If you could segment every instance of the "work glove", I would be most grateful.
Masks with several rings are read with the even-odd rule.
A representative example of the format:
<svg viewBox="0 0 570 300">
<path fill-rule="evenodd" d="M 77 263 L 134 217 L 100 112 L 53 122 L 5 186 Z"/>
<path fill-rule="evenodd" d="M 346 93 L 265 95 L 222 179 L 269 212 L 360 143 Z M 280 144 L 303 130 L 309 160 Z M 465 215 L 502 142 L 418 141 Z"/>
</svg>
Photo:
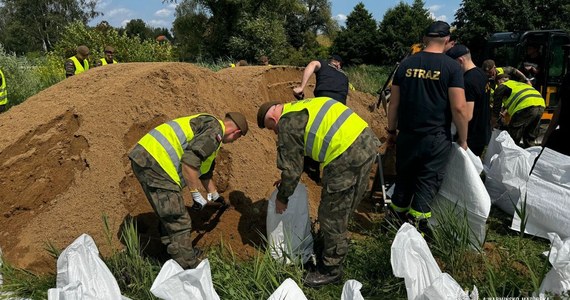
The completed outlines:
<svg viewBox="0 0 570 300">
<path fill-rule="evenodd" d="M 199 191 L 192 191 L 191 194 L 194 202 L 191 208 L 192 210 L 199 211 L 203 209 L 207 202 L 204 198 Z"/>
<path fill-rule="evenodd" d="M 227 205 L 223 196 L 219 195 L 217 191 L 210 193 L 208 193 L 207 197 L 208 201 L 211 201 L 222 204 L 222 206 L 227 206 Z"/>
</svg>

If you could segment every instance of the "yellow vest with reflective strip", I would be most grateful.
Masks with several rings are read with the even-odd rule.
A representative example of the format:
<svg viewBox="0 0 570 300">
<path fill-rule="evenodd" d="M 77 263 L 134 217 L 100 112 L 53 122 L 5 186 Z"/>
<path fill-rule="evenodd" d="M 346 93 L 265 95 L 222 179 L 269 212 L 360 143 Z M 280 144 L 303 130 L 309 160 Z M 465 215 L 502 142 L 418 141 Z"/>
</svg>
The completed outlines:
<svg viewBox="0 0 570 300">
<path fill-rule="evenodd" d="M 309 116 L 304 135 L 305 155 L 310 157 L 314 160 L 320 162 L 323 168 L 349 148 L 360 134 L 369 125 L 349 108 L 341 103 L 328 97 L 317 97 L 284 104 L 282 116 L 292 112 L 306 110 Z"/>
<path fill-rule="evenodd" d="M 496 70 L 496 75 L 500 75 L 504 74 L 504 69 L 500 67 L 497 67 Z"/>
<path fill-rule="evenodd" d="M 72 56 L 72 57 L 68 58 L 73 61 L 75 68 L 75 75 L 79 74 L 87 70 L 89 70 L 89 63 L 87 59 L 84 59 L 83 61 L 83 65 L 80 63 L 76 56 Z"/>
<path fill-rule="evenodd" d="M 8 101 L 7 95 L 6 82 L 5 77 L 2 71 L 0 69 L 0 78 L 1 82 L 0 89 L 0 105 L 6 105 Z"/>
<path fill-rule="evenodd" d="M 183 179 L 181 158 L 188 144 L 194 137 L 194 133 L 190 125 L 191 120 L 199 116 L 204 116 L 209 114 L 199 114 L 190 116 L 178 118 L 158 126 L 145 135 L 138 143 L 140 145 L 148 151 L 175 183 L 184 188 L 186 184 Z M 209 156 L 206 160 L 201 163 L 199 171 L 201 175 L 208 172 L 221 146 L 221 142 L 216 151 Z M 217 119 L 222 128 L 222 132 L 225 132 L 225 127 L 223 122 Z"/>
<path fill-rule="evenodd" d="M 531 86 L 525 83 L 520 82 L 513 80 L 509 80 L 503 83 L 508 87 L 512 89 L 511 94 L 508 98 L 503 100 L 503 105 L 507 110 L 509 115 L 512 116 L 517 112 L 525 108 L 534 106 L 538 106 L 545 107 L 545 102 L 540 92 Z"/>
<path fill-rule="evenodd" d="M 101 58 L 100 60 L 102 63 L 102 65 L 106 65 L 108 64 L 105 58 Z M 117 61 L 113 59 L 113 64 L 116 64 L 117 62 Z"/>
</svg>

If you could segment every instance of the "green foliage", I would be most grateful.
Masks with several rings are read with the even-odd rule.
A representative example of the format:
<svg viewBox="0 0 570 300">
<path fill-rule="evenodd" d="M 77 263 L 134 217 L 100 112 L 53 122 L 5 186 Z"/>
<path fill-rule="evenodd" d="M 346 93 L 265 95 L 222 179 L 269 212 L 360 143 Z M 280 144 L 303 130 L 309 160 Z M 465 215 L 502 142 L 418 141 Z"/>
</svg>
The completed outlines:
<svg viewBox="0 0 570 300">
<path fill-rule="evenodd" d="M 570 4 L 564 0 L 505 0 L 501 1 L 485 0 L 463 0 L 461 5 L 455 16 L 457 20 L 452 24 L 457 26 L 457 33 L 461 41 L 470 47 L 471 51 L 479 52 L 487 37 L 494 32 L 511 31 L 521 31 L 547 29 L 563 29 L 570 32 L 570 24 L 568 20 L 570 17 Z"/>
<path fill-rule="evenodd" d="M 142 249 L 136 225 L 132 219 L 128 219 L 123 223 L 121 234 L 121 240 L 125 246 L 124 251 L 119 251 L 115 250 L 110 257 L 104 260 L 115 278 L 123 294 L 132 299 L 156 299 L 149 290 L 160 270 L 160 264 L 156 261 L 142 255 Z M 111 235 L 113 234 L 111 231 L 108 218 L 103 216 L 104 227 L 108 242 L 112 249 L 116 249 L 113 244 Z"/>
<path fill-rule="evenodd" d="M 1 38 L 0 43 L 4 44 L 9 51 L 20 53 L 36 50 L 41 50 L 45 52 L 52 50 L 54 46 L 63 33 L 61 30 L 67 24 L 75 21 L 85 24 L 91 19 L 100 14 L 94 10 L 98 1 L 92 0 L 3 0 L 0 9 L 0 13 L 3 21 L 0 21 L 0 32 L 6 31 L 6 35 L 0 35 Z"/>
<path fill-rule="evenodd" d="M 240 26 L 240 32 L 236 35 L 230 38 L 228 46 L 230 56 L 235 57 L 239 59 L 246 58 L 250 60 L 255 60 L 260 56 L 265 55 L 276 61 L 282 61 L 285 57 L 287 44 L 284 29 L 280 21 L 275 19 L 263 18 L 256 18 L 254 19 L 245 19 Z"/>
<path fill-rule="evenodd" d="M 112 27 L 98 27 L 94 29 L 85 26 L 79 22 L 74 22 L 65 27 L 63 37 L 56 46 L 54 52 L 56 56 L 61 57 L 61 66 L 63 66 L 63 60 L 76 54 L 75 49 L 80 45 L 85 45 L 90 48 L 91 55 L 89 60 L 94 61 L 102 57 L 105 46 L 110 45 L 116 49 L 115 59 L 120 62 L 143 62 L 170 61 L 174 60 L 173 55 L 173 49 L 171 43 L 161 43 L 157 42 L 153 39 L 141 40 L 138 36 L 130 37 L 125 33 L 121 34 Z"/>
<path fill-rule="evenodd" d="M 422 37 L 425 30 L 433 20 L 430 19 L 428 10 L 424 8 L 424 2 L 421 0 L 415 0 L 411 6 L 403 2 L 401 2 L 393 8 L 387 10 L 379 27 L 380 37 L 379 45 L 382 45 L 379 55 L 382 59 L 381 64 L 393 64 L 401 60 L 405 53 L 409 52 L 409 47 L 422 41 Z"/>
<path fill-rule="evenodd" d="M 356 90 L 376 95 L 379 90 L 380 90 L 387 79 L 391 67 L 382 67 L 371 65 L 359 65 L 357 66 L 351 66 L 343 68 L 347 74 L 350 80 L 350 83 L 354 86 Z"/>
<path fill-rule="evenodd" d="M 50 56 L 35 58 L 19 57 L 13 54 L 7 54 L 0 44 L 0 65 L 6 78 L 6 82 L 8 94 L 8 107 L 14 106 L 20 103 L 44 89 L 58 82 L 64 78 L 63 70 L 59 61 Z"/>
<path fill-rule="evenodd" d="M 378 43 L 378 34 L 376 22 L 373 18 L 371 13 L 365 8 L 363 3 L 359 3 L 354 8 L 352 12 L 347 16 L 346 27 L 342 29 L 335 39 L 331 50 L 344 58 L 346 64 L 368 64 L 377 63 L 379 58 L 376 51 Z"/>
<path fill-rule="evenodd" d="M 316 42 L 317 33 L 325 33 L 334 32 L 337 24 L 331 19 L 330 2 L 325 0 L 272 0 L 264 1 L 244 0 L 238 1 L 184 0 L 177 6 L 174 27 L 174 34 L 179 46 L 181 58 L 186 61 L 206 60 L 213 61 L 220 57 L 232 57 L 249 61 L 257 61 L 259 57 L 263 55 L 268 56 L 274 64 L 282 64 L 288 61 L 300 61 L 304 53 L 320 52 L 319 46 Z M 291 53 L 294 57 L 289 57 L 287 53 Z"/>
<path fill-rule="evenodd" d="M 12 297 L 22 297 L 27 299 L 38 300 L 47 299 L 47 290 L 55 286 L 56 278 L 55 274 L 37 275 L 23 269 L 14 267 L 4 260 L 0 251 L 0 273 L 6 281 L 0 286 L 0 299 L 16 299 Z"/>
</svg>

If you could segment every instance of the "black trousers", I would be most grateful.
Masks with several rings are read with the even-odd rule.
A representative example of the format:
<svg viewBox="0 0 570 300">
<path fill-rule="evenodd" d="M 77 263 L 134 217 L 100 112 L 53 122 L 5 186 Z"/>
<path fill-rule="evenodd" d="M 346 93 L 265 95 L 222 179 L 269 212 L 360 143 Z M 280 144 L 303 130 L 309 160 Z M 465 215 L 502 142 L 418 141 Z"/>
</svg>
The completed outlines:
<svg viewBox="0 0 570 300">
<path fill-rule="evenodd" d="M 431 204 L 440 187 L 445 174 L 445 168 L 448 161 L 451 148 L 451 139 L 444 132 L 433 134 L 423 135 L 411 133 L 401 132 L 398 135 L 396 145 L 396 166 L 397 174 L 395 190 L 392 199 L 392 203 L 400 208 L 405 208 L 410 207 L 414 210 L 423 213 L 431 212 Z"/>
</svg>

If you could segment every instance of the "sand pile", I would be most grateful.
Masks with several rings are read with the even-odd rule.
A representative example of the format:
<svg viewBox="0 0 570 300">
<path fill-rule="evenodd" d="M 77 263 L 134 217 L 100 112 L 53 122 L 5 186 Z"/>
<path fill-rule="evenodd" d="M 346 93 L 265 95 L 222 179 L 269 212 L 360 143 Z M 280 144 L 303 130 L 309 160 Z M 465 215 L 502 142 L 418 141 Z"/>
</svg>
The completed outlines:
<svg viewBox="0 0 570 300">
<path fill-rule="evenodd" d="M 50 242 L 58 248 L 64 248 L 83 232 L 91 235 L 104 255 L 114 247 L 119 247 L 120 224 L 127 218 L 135 217 L 142 235 L 150 240 L 149 251 L 159 244 L 156 218 L 131 170 L 127 152 L 150 129 L 173 118 L 203 112 L 221 116 L 228 111 L 240 111 L 249 119 L 251 133 L 235 143 L 223 146 L 218 160 L 214 179 L 220 191 L 233 206 L 223 212 L 212 206 L 199 213 L 192 213 L 195 242 L 200 247 L 218 243 L 222 239 L 241 255 L 252 254 L 253 246 L 263 243 L 257 231 L 265 232 L 266 198 L 273 189 L 272 184 L 278 177 L 274 133 L 257 128 L 255 117 L 259 104 L 269 100 L 294 101 L 291 90 L 301 79 L 302 69 L 287 67 L 245 67 L 226 69 L 217 73 L 185 63 L 126 63 L 97 68 L 63 81 L 38 94 L 0 116 L 0 247 L 8 261 L 16 266 L 42 272 L 55 270 L 55 262 L 44 249 L 45 243 Z M 370 113 L 365 106 L 375 101 L 373 96 L 351 90 L 347 104 L 369 122 L 380 137 L 386 122 L 382 112 Z M 308 185 L 311 199 L 311 215 L 316 215 L 320 188 L 303 175 L 302 180 Z M 104 233 L 102 215 L 108 216 L 115 239 L 114 246 L 107 245 Z M 312 97 L 311 85 L 305 94 Z"/>
</svg>

